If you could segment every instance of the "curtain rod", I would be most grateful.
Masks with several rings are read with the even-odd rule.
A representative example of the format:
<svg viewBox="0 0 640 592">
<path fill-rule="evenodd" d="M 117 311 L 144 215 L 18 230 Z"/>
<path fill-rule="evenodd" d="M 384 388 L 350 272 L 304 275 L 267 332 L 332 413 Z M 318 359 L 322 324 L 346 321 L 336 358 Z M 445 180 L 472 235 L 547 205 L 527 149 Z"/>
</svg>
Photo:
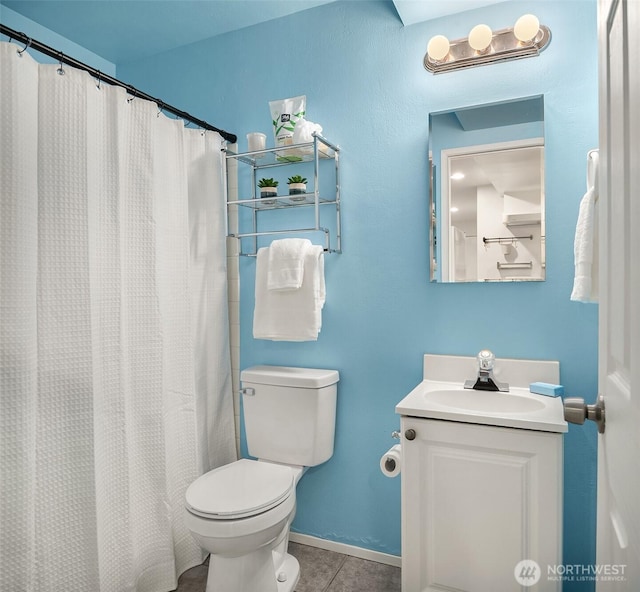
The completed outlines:
<svg viewBox="0 0 640 592">
<path fill-rule="evenodd" d="M 0 33 L 25 44 L 25 50 L 31 48 L 72 67 L 85 71 L 98 79 L 112 85 L 124 88 L 127 92 L 135 97 L 151 101 L 157 104 L 161 110 L 167 111 L 180 118 L 191 122 L 204 129 L 217 132 L 226 140 L 231 143 L 238 141 L 236 135 L 217 128 L 191 115 L 145 93 L 130 85 L 103 73 L 96 69 L 40 42 L 31 38 L 24 33 L 16 31 L 0 23 Z"/>
</svg>

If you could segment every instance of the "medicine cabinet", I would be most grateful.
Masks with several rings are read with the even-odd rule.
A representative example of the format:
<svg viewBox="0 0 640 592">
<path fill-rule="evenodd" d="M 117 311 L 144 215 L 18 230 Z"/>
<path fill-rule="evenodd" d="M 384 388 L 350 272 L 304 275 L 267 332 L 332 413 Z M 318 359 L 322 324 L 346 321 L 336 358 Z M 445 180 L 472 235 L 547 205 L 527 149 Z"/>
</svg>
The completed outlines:
<svg viewBox="0 0 640 592">
<path fill-rule="evenodd" d="M 542 95 L 430 114 L 429 156 L 430 188 L 430 246 L 431 280 L 441 282 L 489 282 L 544 281 L 546 273 L 545 234 L 544 104 Z"/>
<path fill-rule="evenodd" d="M 227 222 L 228 236 L 240 239 L 240 255 L 255 256 L 262 242 L 270 239 L 295 235 L 305 236 L 314 241 L 314 235 L 322 237 L 324 250 L 328 253 L 341 253 L 340 171 L 340 148 L 318 134 L 314 134 L 313 141 L 281 147 L 236 154 L 226 149 L 227 179 Z M 288 193 L 286 177 L 299 174 L 308 175 L 307 192 L 294 195 L 280 195 L 261 199 L 257 191 L 259 177 L 279 177 L 278 191 Z M 246 208 L 250 213 L 246 215 L 239 211 L 237 224 L 230 224 L 230 215 L 235 207 L 239 210 Z M 238 199 L 230 198 L 230 182 L 238 178 Z M 232 167 L 237 162 L 237 171 Z M 284 210 L 291 212 L 285 215 Z"/>
</svg>

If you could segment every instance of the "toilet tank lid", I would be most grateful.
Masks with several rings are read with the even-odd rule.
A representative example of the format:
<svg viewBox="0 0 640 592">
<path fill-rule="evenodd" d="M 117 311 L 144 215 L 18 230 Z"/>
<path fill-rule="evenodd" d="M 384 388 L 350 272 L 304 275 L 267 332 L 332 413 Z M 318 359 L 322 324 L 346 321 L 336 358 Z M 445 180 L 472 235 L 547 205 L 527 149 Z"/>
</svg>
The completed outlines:
<svg viewBox="0 0 640 592">
<path fill-rule="evenodd" d="M 337 370 L 290 367 L 261 365 L 248 368 L 241 372 L 241 381 L 243 382 L 267 385 L 308 388 L 320 388 L 334 384 L 339 381 L 339 374 Z"/>
</svg>

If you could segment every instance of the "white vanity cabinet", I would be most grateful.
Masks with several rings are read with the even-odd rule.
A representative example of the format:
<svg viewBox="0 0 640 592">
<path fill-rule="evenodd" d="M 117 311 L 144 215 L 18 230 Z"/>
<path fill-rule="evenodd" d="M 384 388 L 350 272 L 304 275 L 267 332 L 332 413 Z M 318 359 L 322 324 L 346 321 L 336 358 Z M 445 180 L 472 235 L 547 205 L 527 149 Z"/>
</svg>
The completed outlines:
<svg viewBox="0 0 640 592">
<path fill-rule="evenodd" d="M 532 590 L 539 592 L 559 591 L 562 584 L 547 575 L 548 566 L 561 564 L 562 512 L 562 433 L 476 424 L 402 415 L 401 419 L 403 464 L 402 477 L 402 592 L 432 592 L 448 590 L 476 592 L 502 592 Z M 524 587 L 516 580 L 515 567 L 524 559 L 534 560 L 540 567 L 536 574 L 527 564 L 518 575 L 525 578 L 540 577 L 534 587 Z"/>
</svg>

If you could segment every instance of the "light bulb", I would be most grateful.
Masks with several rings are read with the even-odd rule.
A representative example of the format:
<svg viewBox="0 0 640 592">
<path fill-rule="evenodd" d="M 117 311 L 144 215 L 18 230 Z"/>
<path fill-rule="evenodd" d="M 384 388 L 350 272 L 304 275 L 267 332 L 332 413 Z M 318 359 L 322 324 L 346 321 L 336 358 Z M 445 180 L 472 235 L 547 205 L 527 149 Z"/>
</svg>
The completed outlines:
<svg viewBox="0 0 640 592">
<path fill-rule="evenodd" d="M 436 61 L 442 61 L 446 57 L 449 52 L 450 46 L 449 40 L 445 36 L 441 35 L 436 35 L 430 39 L 429 44 L 428 42 L 427 52 L 430 58 Z"/>
<path fill-rule="evenodd" d="M 479 52 L 486 50 L 491 45 L 493 34 L 491 28 L 483 23 L 474 27 L 469 33 L 468 40 L 469 45 L 475 50 Z"/>
<path fill-rule="evenodd" d="M 540 25 L 539 20 L 535 15 L 529 14 L 525 14 L 516 21 L 514 28 L 514 36 L 522 43 L 530 42 L 535 38 L 538 33 Z"/>
</svg>

